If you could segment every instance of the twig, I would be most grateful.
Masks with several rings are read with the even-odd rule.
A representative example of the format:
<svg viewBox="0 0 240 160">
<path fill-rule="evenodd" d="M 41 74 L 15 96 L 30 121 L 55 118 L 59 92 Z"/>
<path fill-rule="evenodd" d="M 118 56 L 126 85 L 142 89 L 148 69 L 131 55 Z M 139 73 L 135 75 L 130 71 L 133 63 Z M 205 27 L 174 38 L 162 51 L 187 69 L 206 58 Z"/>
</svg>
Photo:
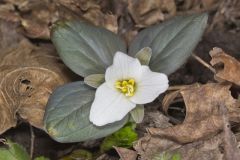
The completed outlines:
<svg viewBox="0 0 240 160">
<path fill-rule="evenodd" d="M 198 56 L 197 55 L 193 53 L 192 56 L 194 58 L 200 63 L 204 66 L 206 67 L 215 74 L 216 72 L 216 70 L 210 65 Z"/>
<path fill-rule="evenodd" d="M 30 158 L 32 159 L 33 158 L 34 148 L 35 135 L 34 132 L 33 128 L 29 123 L 30 131 L 31 139 L 30 152 Z"/>
<path fill-rule="evenodd" d="M 172 91 L 173 90 L 181 90 L 186 88 L 190 85 L 177 85 L 175 86 L 168 86 L 170 87 L 166 90 Z"/>
</svg>

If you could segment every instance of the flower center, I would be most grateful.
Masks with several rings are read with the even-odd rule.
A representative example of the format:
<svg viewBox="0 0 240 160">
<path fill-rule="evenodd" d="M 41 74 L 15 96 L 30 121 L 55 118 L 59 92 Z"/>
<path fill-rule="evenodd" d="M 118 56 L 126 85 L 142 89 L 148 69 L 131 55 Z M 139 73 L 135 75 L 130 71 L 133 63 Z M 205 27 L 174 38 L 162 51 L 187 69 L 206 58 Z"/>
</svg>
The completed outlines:
<svg viewBox="0 0 240 160">
<path fill-rule="evenodd" d="M 136 89 L 135 85 L 135 81 L 134 79 L 130 79 L 128 80 L 116 81 L 115 85 L 115 89 L 116 88 L 122 93 L 126 96 L 129 97 L 133 96 L 135 92 L 135 87 Z"/>
</svg>

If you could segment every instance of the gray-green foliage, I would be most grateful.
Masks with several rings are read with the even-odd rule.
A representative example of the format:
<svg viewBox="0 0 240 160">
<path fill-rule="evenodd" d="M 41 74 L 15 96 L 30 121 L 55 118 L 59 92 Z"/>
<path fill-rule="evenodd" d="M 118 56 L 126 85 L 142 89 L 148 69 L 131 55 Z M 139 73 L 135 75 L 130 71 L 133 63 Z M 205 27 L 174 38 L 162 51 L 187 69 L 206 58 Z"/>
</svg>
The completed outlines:
<svg viewBox="0 0 240 160">
<path fill-rule="evenodd" d="M 62 86 L 55 90 L 54 94 L 50 98 L 47 105 L 47 108 L 44 120 L 45 127 L 47 131 L 56 141 L 63 142 L 76 142 L 94 139 L 104 137 L 116 131 L 122 127 L 128 121 L 128 115 L 122 120 L 115 123 L 109 124 L 105 126 L 99 127 L 90 122 L 89 119 L 90 108 L 93 100 L 95 91 L 90 87 L 84 84 L 84 82 L 74 82 L 66 85 Z"/>
<path fill-rule="evenodd" d="M 91 74 L 104 73 L 107 67 L 112 64 L 114 54 L 118 51 L 126 52 L 126 46 L 124 41 L 119 37 L 113 33 L 103 28 L 94 26 L 82 21 L 68 21 L 64 22 L 60 22 L 56 23 L 52 30 L 51 39 L 55 46 L 61 58 L 68 67 L 76 73 L 84 77 Z"/>
<path fill-rule="evenodd" d="M 139 33 L 130 46 L 129 50 L 129 54 L 133 56 L 141 49 L 144 47 L 150 47 L 152 50 L 152 57 L 150 63 L 150 68 L 154 71 L 165 73 L 169 75 L 181 66 L 187 59 L 191 54 L 193 50 L 201 39 L 201 37 L 207 24 L 207 14 L 196 14 L 188 16 L 180 16 L 159 24 L 155 25 L 144 30 Z"/>
<path fill-rule="evenodd" d="M 62 60 L 72 71 L 85 78 L 85 83 L 93 87 L 98 87 L 104 80 L 103 75 L 98 77 L 99 79 L 94 80 L 94 76 L 104 74 L 107 67 L 112 64 L 114 54 L 118 51 L 127 52 L 126 46 L 123 40 L 115 34 L 103 28 L 94 26 L 82 21 L 64 21 L 56 23 L 51 32 L 51 38 Z M 153 71 L 169 74 L 175 71 L 186 61 L 201 38 L 207 23 L 207 14 L 195 14 L 188 16 L 180 16 L 148 28 L 140 32 L 131 44 L 129 48 L 129 54 L 133 57 L 137 57 L 143 65 L 149 65 Z M 46 131 L 56 140 L 60 142 L 72 142 L 83 141 L 91 139 L 101 138 L 114 132 L 121 128 L 128 121 L 128 115 L 122 120 L 118 122 L 101 127 L 94 126 L 89 120 L 89 112 L 95 93 L 94 89 L 85 85 L 84 82 L 75 82 L 58 88 L 53 93 L 48 102 L 44 122 Z M 141 121 L 143 114 L 143 110 L 137 110 L 138 112 L 133 111 L 132 115 L 135 121 Z"/>
</svg>

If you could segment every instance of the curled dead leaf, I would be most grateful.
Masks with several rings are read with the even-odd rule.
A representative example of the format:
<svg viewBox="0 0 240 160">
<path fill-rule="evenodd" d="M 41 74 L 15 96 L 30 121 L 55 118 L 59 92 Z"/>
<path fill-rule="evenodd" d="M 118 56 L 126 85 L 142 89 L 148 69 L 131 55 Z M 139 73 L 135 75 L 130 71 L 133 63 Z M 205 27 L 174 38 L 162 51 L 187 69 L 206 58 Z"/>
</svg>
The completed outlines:
<svg viewBox="0 0 240 160">
<path fill-rule="evenodd" d="M 175 142 L 168 139 L 154 136 L 148 134 L 138 140 L 134 145 L 134 148 L 140 156 L 141 158 L 141 160 L 152 160 L 156 154 L 158 154 L 166 150 L 173 149 L 175 149 L 179 147 L 180 145 Z"/>
<path fill-rule="evenodd" d="M 128 8 L 129 12 L 133 18 L 138 27 L 144 27 L 157 23 L 157 22 L 165 20 L 167 18 L 176 14 L 176 6 L 174 0 L 157 0 L 153 1 L 143 0 L 138 1 L 134 0 L 128 0 Z"/>
<path fill-rule="evenodd" d="M 57 0 L 54 2 L 57 4 L 59 4 L 67 8 L 71 11 L 76 15 L 77 15 L 79 19 L 83 19 L 88 21 L 94 24 L 94 25 L 103 27 L 115 33 L 119 32 L 118 31 L 118 29 L 117 16 L 109 13 L 103 13 L 102 9 L 100 5 L 97 1 L 93 0 L 87 0 L 89 1 L 83 0 L 59 0 L 61 1 Z M 61 10 L 58 11 L 61 12 Z"/>
<path fill-rule="evenodd" d="M 0 44 L 1 50 L 0 59 L 1 57 L 0 66 L 0 122 L 1 120 L 0 129 L 0 134 L 1 134 L 10 128 L 16 126 L 19 117 L 34 126 L 39 128 L 43 128 L 43 118 L 46 104 L 51 93 L 56 87 L 63 84 L 68 81 L 70 81 L 71 75 L 69 71 L 58 58 L 54 49 L 52 46 L 35 46 L 18 34 L 13 28 L 11 32 L 6 32 L 7 28 L 0 25 L 0 36 L 9 37 L 7 38 L 3 38 Z M 10 41 L 14 36 L 9 38 L 13 33 L 19 39 Z"/>
<path fill-rule="evenodd" d="M 49 39 L 50 37 L 50 30 L 48 26 L 44 24 L 37 23 L 33 21 L 22 19 L 21 23 L 24 28 L 26 33 L 25 33 L 28 37 L 32 38 Z"/>
<path fill-rule="evenodd" d="M 180 155 L 181 159 L 188 160 L 210 160 L 208 159 L 215 160 L 224 160 L 223 156 L 222 149 L 224 134 L 220 133 L 215 136 L 209 139 L 196 141 L 192 143 L 184 144 L 179 144 L 172 140 L 162 137 L 150 135 L 148 134 L 143 137 L 140 139 L 138 141 L 134 146 L 134 148 L 140 156 L 142 160 L 149 160 L 158 159 L 160 158 L 162 154 L 166 153 L 172 155 L 172 154 L 176 154 Z"/>
<path fill-rule="evenodd" d="M 217 73 L 215 75 L 215 79 L 221 81 L 225 80 L 233 83 L 240 86 L 240 62 L 233 57 L 232 57 L 224 52 L 222 49 L 214 47 L 213 50 L 210 51 L 210 55 L 212 58 L 212 60 L 210 62 L 212 66 L 219 65 L 217 64 L 221 64 L 224 65 L 220 68 L 218 68 L 216 69 Z"/>
<path fill-rule="evenodd" d="M 117 152 L 121 159 L 122 160 L 136 160 L 137 159 L 137 155 L 136 151 L 131 150 L 126 148 L 118 147 L 114 147 L 114 148 Z"/>
<path fill-rule="evenodd" d="M 181 143 L 186 143 L 198 140 L 204 138 L 206 138 L 212 135 L 216 135 L 222 128 L 223 124 L 221 116 L 222 114 L 219 109 L 219 105 L 223 104 L 227 107 L 228 111 L 228 115 L 231 121 L 239 122 L 240 114 L 240 105 L 239 101 L 233 98 L 229 89 L 232 85 L 226 84 L 209 83 L 204 85 L 196 84 L 198 85 L 191 85 L 179 91 L 183 98 L 186 108 L 186 115 L 183 123 L 175 126 L 162 129 L 158 128 L 149 128 L 149 132 L 154 135 L 157 135 L 161 137 L 166 137 L 174 140 Z M 178 96 L 178 92 L 170 93 L 170 95 L 166 96 L 164 102 L 163 107 L 165 111 L 168 109 L 169 105 L 174 98 Z M 191 136 L 188 135 L 191 134 Z"/>
<path fill-rule="evenodd" d="M 45 108 L 48 98 L 52 92 L 54 88 L 55 88 L 59 85 L 64 83 L 64 80 L 56 73 L 48 69 L 39 67 L 30 67 L 8 66 L 1 66 L 1 72 L 3 72 L 5 67 L 6 70 L 2 76 L 0 86 L 1 92 L 4 98 L 4 103 L 1 105 L 5 106 L 1 111 L 1 112 L 5 110 L 4 108 L 11 108 L 11 112 L 4 118 L 0 116 L 1 122 L 5 121 L 4 119 L 14 116 L 15 118 L 15 114 L 18 113 L 20 117 L 27 121 L 34 126 L 39 128 L 43 128 L 43 119 Z M 1 133 L 8 128 L 4 129 L 0 128 Z M 16 118 L 13 119 L 16 120 Z"/>
</svg>

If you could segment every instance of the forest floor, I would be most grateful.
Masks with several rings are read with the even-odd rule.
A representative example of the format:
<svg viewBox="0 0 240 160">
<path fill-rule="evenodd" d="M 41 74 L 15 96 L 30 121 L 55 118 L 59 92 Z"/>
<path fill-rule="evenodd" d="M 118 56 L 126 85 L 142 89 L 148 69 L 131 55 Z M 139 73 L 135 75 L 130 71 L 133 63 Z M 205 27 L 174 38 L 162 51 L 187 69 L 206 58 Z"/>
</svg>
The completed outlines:
<svg viewBox="0 0 240 160">
<path fill-rule="evenodd" d="M 47 97 L 40 98 L 39 109 L 33 107 L 40 96 L 45 94 L 46 89 L 53 89 L 50 84 L 44 83 L 42 79 L 48 73 L 42 73 L 38 70 L 32 71 L 30 67 L 45 67 L 49 70 L 55 71 L 55 67 L 62 68 L 62 72 L 68 77 L 68 81 L 75 81 L 81 79 L 65 67 L 58 58 L 50 39 L 50 28 L 55 21 L 61 19 L 84 19 L 96 25 L 104 27 L 122 36 L 128 44 L 138 32 L 147 27 L 164 21 L 175 16 L 189 14 L 207 12 L 209 16 L 208 25 L 203 37 L 194 51 L 194 55 L 179 69 L 169 76 L 170 88 L 166 94 L 161 96 L 155 101 L 147 106 L 143 123 L 136 126 L 139 139 L 131 149 L 116 148 L 121 158 L 125 160 L 133 160 L 137 154 L 144 159 L 151 159 L 153 155 L 161 151 L 177 152 L 181 154 L 182 159 L 193 160 L 202 160 L 235 159 L 240 153 L 238 148 L 240 144 L 240 113 L 239 109 L 240 81 L 240 75 L 234 75 L 240 72 L 240 62 L 233 67 L 239 67 L 232 74 L 230 69 L 225 66 L 229 59 L 240 59 L 240 1 L 236 0 L 157 0 L 153 1 L 143 0 L 43 0 L 0 0 L 0 69 L 1 93 L 11 95 L 14 102 L 6 109 L 6 104 L 0 98 L 0 138 L 7 138 L 22 145 L 29 151 L 33 148 L 33 157 L 42 155 L 51 159 L 59 159 L 78 149 L 85 149 L 91 152 L 97 151 L 101 140 L 79 143 L 62 144 L 52 140 L 42 129 L 42 120 Z M 213 58 L 208 53 L 215 47 L 221 48 L 223 53 L 230 56 L 215 65 L 211 65 Z M 98 160 L 119 159 L 118 153 L 113 150 L 99 155 Z M 16 70 L 25 66 L 29 67 L 27 71 L 21 73 L 22 79 L 19 74 L 11 75 L 6 82 L 6 74 L 11 71 Z M 38 94 L 34 93 L 32 97 L 24 98 L 16 94 L 11 87 L 15 88 L 22 95 L 28 95 L 34 91 L 30 90 L 34 85 L 38 86 Z M 215 109 L 210 108 L 219 103 L 218 108 L 221 112 L 220 119 L 212 119 Z M 221 82 L 216 78 L 218 72 L 225 69 L 229 72 Z M 235 103 L 239 107 L 229 111 L 228 105 Z M 159 131 L 159 128 L 165 128 L 170 126 L 171 130 Z M 191 117 L 190 121 L 186 122 L 186 116 Z M 223 125 L 219 128 L 219 120 Z M 133 159 L 130 159 L 129 155 L 133 155 Z M 34 140 L 34 146 L 30 145 Z"/>
</svg>

